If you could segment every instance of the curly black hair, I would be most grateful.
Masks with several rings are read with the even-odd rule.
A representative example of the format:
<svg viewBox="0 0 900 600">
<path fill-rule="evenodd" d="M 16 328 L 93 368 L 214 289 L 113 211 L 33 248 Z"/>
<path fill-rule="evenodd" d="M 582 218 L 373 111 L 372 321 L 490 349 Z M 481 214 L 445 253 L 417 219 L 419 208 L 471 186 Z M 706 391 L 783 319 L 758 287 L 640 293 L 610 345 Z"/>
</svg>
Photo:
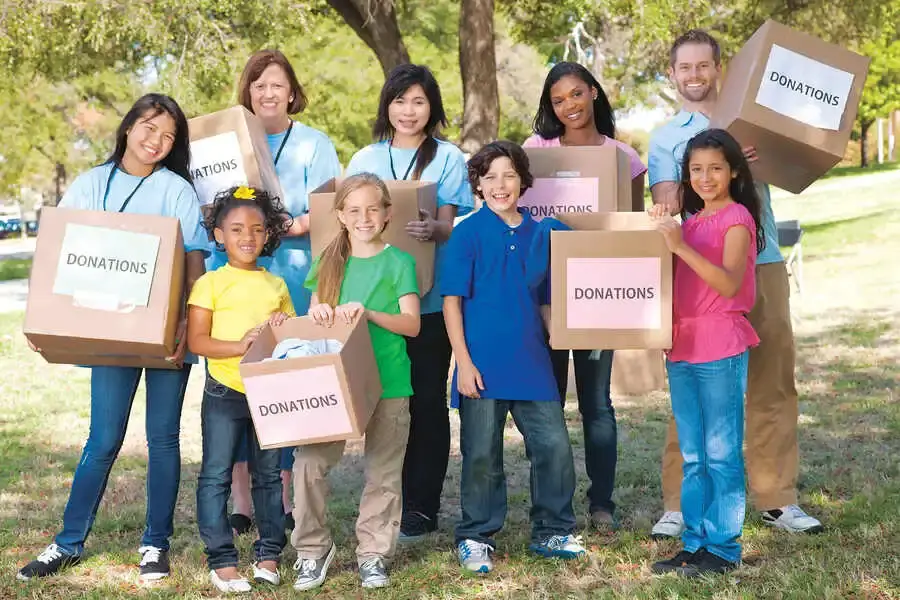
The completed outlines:
<svg viewBox="0 0 900 600">
<path fill-rule="evenodd" d="M 225 218 L 232 210 L 242 207 L 253 207 L 259 210 L 263 216 L 267 235 L 267 239 L 260 256 L 271 256 L 281 243 L 281 239 L 289 230 L 293 223 L 293 218 L 285 209 L 279 198 L 262 189 L 244 186 L 236 186 L 217 194 L 209 210 L 205 211 L 204 226 L 212 235 L 215 228 L 220 228 Z M 235 193 L 242 187 L 253 192 L 253 199 L 246 199 L 235 197 Z M 216 246 L 219 251 L 224 251 L 224 247 L 216 241 Z"/>
</svg>

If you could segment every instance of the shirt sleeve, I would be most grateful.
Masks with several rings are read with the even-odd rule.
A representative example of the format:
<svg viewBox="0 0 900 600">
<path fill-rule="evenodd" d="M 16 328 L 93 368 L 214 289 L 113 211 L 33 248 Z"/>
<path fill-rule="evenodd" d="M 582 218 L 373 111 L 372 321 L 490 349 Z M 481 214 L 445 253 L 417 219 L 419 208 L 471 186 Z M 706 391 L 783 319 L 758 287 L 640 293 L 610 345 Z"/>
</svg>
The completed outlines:
<svg viewBox="0 0 900 600">
<path fill-rule="evenodd" d="M 200 277 L 193 285 L 187 304 L 210 310 L 214 310 L 215 306 L 215 297 L 213 286 L 213 272 L 209 272 Z"/>
<path fill-rule="evenodd" d="M 471 228 L 463 226 L 469 221 L 465 221 L 455 228 L 444 248 L 441 258 L 441 276 L 440 295 L 445 296 L 457 296 L 465 298 L 471 298 L 474 278 L 475 254 L 474 241 L 468 231 Z"/>
<path fill-rule="evenodd" d="M 648 154 L 648 162 L 649 182 L 650 188 L 657 183 L 670 181 L 677 182 L 681 180 L 679 171 L 680 167 L 674 153 L 671 148 L 666 148 L 662 142 L 661 135 L 658 131 L 655 135 L 651 136 Z"/>
<path fill-rule="evenodd" d="M 59 207 L 77 209 L 89 210 L 93 209 L 93 196 L 91 170 L 78 176 L 66 190 L 62 198 L 58 204 Z"/>
<path fill-rule="evenodd" d="M 306 185 L 307 194 L 311 191 L 319 187 L 330 179 L 337 177 L 341 174 L 341 166 L 334 146 L 331 140 L 323 136 L 323 138 L 317 142 L 314 154 L 310 163 Z M 307 198 L 306 209 L 305 213 L 308 212 L 309 203 Z"/>
<path fill-rule="evenodd" d="M 304 287 L 305 287 L 312 292 L 315 293 L 317 289 L 318 277 L 318 269 L 320 260 L 317 256 L 313 261 L 310 269 L 304 282 Z"/>
<path fill-rule="evenodd" d="M 281 298 L 281 302 L 279 311 L 291 317 L 296 317 L 296 312 L 286 282 L 282 279 L 279 287 L 279 291 Z"/>
<path fill-rule="evenodd" d="M 734 210 L 730 210 L 728 216 L 723 224 L 724 232 L 726 232 L 733 227 L 738 226 L 746 227 L 750 235 L 750 241 L 751 255 L 756 256 L 757 231 L 755 222 L 747 209 L 742 205 L 735 205 Z"/>
<path fill-rule="evenodd" d="M 646 166 L 645 166 L 636 150 L 627 144 L 622 144 L 621 146 L 629 157 L 631 168 L 631 178 L 634 179 L 640 176 L 648 170 Z"/>
<path fill-rule="evenodd" d="M 398 298 L 410 294 L 419 294 L 414 257 L 410 255 L 406 254 L 400 262 L 399 268 L 396 277 L 395 285 L 397 290 Z"/>
<path fill-rule="evenodd" d="M 211 252 L 211 244 L 208 233 L 202 223 L 202 217 L 198 197 L 193 187 L 188 185 L 179 195 L 176 204 L 177 217 L 181 223 L 183 239 L 186 252 L 199 251 L 208 257 Z"/>
<path fill-rule="evenodd" d="M 439 182 L 437 192 L 437 208 L 450 204 L 458 207 L 457 216 L 462 216 L 469 213 L 474 207 L 474 201 L 468 177 L 468 171 L 464 156 L 461 151 L 456 150 L 449 155 Z"/>
<path fill-rule="evenodd" d="M 536 134 L 529 137 L 523 142 L 522 147 L 525 148 L 538 148 L 543 146 L 541 138 Z"/>
</svg>

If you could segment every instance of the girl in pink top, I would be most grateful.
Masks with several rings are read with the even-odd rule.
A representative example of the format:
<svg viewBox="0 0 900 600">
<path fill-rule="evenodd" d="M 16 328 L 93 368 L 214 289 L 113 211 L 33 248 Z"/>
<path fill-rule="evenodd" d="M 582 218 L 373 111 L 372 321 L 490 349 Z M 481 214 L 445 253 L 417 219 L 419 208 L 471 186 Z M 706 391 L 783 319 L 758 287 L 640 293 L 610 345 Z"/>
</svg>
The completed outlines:
<svg viewBox="0 0 900 600">
<path fill-rule="evenodd" d="M 674 328 L 672 349 L 668 354 L 667 367 L 672 404 L 684 466 L 681 507 L 685 522 L 684 549 L 672 558 L 653 564 L 656 573 L 674 571 L 687 577 L 730 571 L 740 564 L 741 547 L 738 541 L 743 525 L 745 509 L 744 463 L 742 450 L 744 425 L 743 410 L 747 379 L 748 349 L 760 341 L 746 317 L 752 308 L 755 296 L 755 259 L 765 241 L 760 220 L 760 204 L 747 163 L 738 143 L 724 130 L 713 129 L 702 132 L 689 141 L 683 158 L 681 186 L 683 226 L 669 216 L 667 207 L 658 204 L 651 209 L 668 246 L 676 257 L 674 281 Z"/>
<path fill-rule="evenodd" d="M 609 143 L 621 148 L 630 158 L 633 200 L 643 207 L 644 177 L 647 169 L 633 148 L 615 139 L 615 118 L 608 99 L 599 83 L 585 67 L 577 63 L 563 62 L 554 66 L 547 75 L 534 122 L 535 134 L 524 142 L 525 147 L 597 146 Z M 597 529 L 608 530 L 616 527 L 612 497 L 617 459 L 617 425 L 610 395 L 610 383 L 613 355 L 612 350 L 575 350 L 573 354 L 578 401 L 584 429 L 586 470 L 591 482 L 588 493 L 591 522 Z M 550 351 L 562 403 L 566 400 L 569 360 L 569 350 Z"/>
</svg>

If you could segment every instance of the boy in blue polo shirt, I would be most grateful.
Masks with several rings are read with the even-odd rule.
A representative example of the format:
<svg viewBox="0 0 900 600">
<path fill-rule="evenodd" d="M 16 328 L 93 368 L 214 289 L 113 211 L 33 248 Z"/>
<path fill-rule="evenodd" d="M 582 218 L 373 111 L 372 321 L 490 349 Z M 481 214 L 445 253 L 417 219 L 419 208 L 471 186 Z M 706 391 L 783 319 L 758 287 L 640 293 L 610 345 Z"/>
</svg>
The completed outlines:
<svg viewBox="0 0 900 600">
<path fill-rule="evenodd" d="M 455 533 L 460 564 L 467 570 L 484 574 L 492 570 L 493 535 L 501 529 L 507 512 L 506 483 L 503 467 L 503 434 L 508 412 L 524 437 L 527 456 L 531 462 L 532 518 L 532 551 L 544 557 L 577 558 L 586 554 L 579 537 L 572 535 L 576 524 L 572 506 L 575 483 L 573 456 L 547 344 L 544 318 L 548 318 L 547 291 L 529 288 L 524 265 L 537 226 L 527 210 L 518 209 L 518 198 L 532 183 L 527 156 L 519 146 L 505 141 L 487 144 L 469 162 L 469 177 L 473 191 L 485 201 L 480 210 L 456 226 L 445 251 L 441 292 L 444 297 L 444 317 L 456 360 L 451 405 L 459 410 L 461 426 L 460 441 L 462 457 L 461 496 L 462 516 Z"/>
</svg>

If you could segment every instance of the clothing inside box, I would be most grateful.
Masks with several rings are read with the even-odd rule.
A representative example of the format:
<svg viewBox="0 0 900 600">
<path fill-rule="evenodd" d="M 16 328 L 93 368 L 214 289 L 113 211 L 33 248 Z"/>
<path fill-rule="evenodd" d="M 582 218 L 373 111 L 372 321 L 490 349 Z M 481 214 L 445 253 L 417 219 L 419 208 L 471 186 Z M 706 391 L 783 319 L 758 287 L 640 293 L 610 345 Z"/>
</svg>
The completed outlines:
<svg viewBox="0 0 900 600">
<path fill-rule="evenodd" d="M 272 352 L 270 357 L 264 358 L 262 362 L 320 355 L 327 354 L 338 354 L 344 346 L 343 342 L 335 339 L 318 339 L 312 340 L 296 338 L 286 338 L 277 344 Z"/>
</svg>

